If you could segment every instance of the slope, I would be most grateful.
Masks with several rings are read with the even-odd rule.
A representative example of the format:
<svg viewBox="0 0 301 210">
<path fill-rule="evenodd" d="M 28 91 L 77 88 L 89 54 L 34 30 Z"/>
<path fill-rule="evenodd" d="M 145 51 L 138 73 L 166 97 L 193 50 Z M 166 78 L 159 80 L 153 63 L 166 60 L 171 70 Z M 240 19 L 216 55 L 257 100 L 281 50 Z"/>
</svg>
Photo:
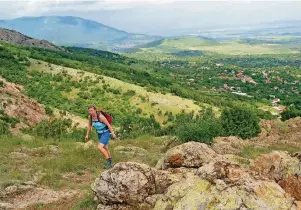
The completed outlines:
<svg viewBox="0 0 301 210">
<path fill-rule="evenodd" d="M 34 39 L 25 35 L 13 30 L 3 29 L 5 28 L 0 28 L 0 41 L 2 41 L 19 45 L 29 47 L 36 47 L 41 48 L 58 51 L 63 51 L 64 49 L 53 44 L 49 42 L 44 40 L 40 40 Z"/>
</svg>

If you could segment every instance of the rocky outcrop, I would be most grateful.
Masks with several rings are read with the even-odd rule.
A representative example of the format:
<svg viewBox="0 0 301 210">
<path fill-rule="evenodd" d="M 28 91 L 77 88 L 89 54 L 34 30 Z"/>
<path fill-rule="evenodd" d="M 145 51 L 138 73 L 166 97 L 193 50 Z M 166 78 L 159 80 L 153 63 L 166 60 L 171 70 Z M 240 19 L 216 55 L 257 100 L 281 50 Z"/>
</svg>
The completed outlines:
<svg viewBox="0 0 301 210">
<path fill-rule="evenodd" d="M 73 190 L 68 190 L 56 191 L 44 186 L 40 186 L 33 182 L 28 182 L 24 183 L 16 184 L 8 186 L 2 191 L 0 191 L 0 209 L 29 209 L 37 204 L 46 205 L 68 200 L 74 198 L 78 193 Z"/>
<path fill-rule="evenodd" d="M 49 42 L 45 40 L 40 40 L 31 38 L 16 31 L 2 28 L 0 28 L 0 41 L 2 41 L 6 42 L 23 46 L 32 47 L 42 48 L 57 51 L 65 51 L 64 49 Z"/>
<path fill-rule="evenodd" d="M 177 168 L 181 167 L 192 168 L 196 168 L 200 167 L 205 164 L 210 162 L 213 159 L 217 157 L 217 154 L 210 148 L 205 144 L 194 142 L 189 142 L 175 147 L 167 151 L 167 152 L 164 157 L 160 160 L 156 166 L 157 169 Z"/>
<path fill-rule="evenodd" d="M 246 144 L 243 140 L 237 137 L 233 136 L 229 137 L 219 137 L 215 138 L 213 143 L 212 148 L 216 153 L 221 154 L 238 154 L 243 148 Z"/>
<path fill-rule="evenodd" d="M 292 158 L 291 156 L 284 152 L 280 152 L 276 151 L 269 154 L 264 154 L 255 159 L 253 163 L 250 168 L 251 172 L 254 174 L 271 179 L 278 181 L 281 180 L 285 180 L 287 177 L 301 174 L 301 172 L 300 161 L 296 158 Z"/>
<path fill-rule="evenodd" d="M 0 105 L 4 110 L 4 114 L 8 115 L 9 117 L 13 117 L 25 122 L 26 124 L 33 125 L 43 120 L 48 119 L 44 106 L 38 103 L 37 101 L 30 99 L 26 96 L 21 93 L 21 91 L 23 87 L 19 85 L 13 83 L 7 82 L 2 78 L 0 76 L 0 81 L 2 81 L 4 85 L 0 89 Z"/>
<path fill-rule="evenodd" d="M 300 207 L 300 190 L 299 163 L 298 159 L 281 152 L 275 152 L 260 156 L 248 167 L 243 166 L 226 155 L 220 155 L 215 152 L 206 145 L 194 142 L 190 142 L 178 146 L 167 151 L 166 155 L 161 159 L 156 168 L 152 168 L 144 164 L 132 163 L 119 163 L 113 168 L 102 173 L 101 177 L 96 180 L 92 187 L 99 203 L 98 209 L 154 209 L 158 210 L 219 209 L 282 209 L 295 210 Z"/>
</svg>

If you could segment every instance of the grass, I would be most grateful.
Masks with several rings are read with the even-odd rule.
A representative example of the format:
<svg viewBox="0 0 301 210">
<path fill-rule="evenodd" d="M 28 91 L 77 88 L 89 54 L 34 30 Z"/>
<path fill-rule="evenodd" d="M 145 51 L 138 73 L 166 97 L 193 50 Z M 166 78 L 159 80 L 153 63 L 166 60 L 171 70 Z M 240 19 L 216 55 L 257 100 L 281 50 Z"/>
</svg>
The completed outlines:
<svg viewBox="0 0 301 210">
<path fill-rule="evenodd" d="M 126 93 L 128 91 L 133 91 L 136 93 L 131 98 L 130 103 L 133 107 L 142 109 L 142 115 L 146 115 L 149 116 L 153 114 L 158 121 L 161 125 L 167 118 L 158 115 L 158 110 L 161 110 L 164 114 L 166 111 L 174 113 L 174 115 L 181 112 L 183 109 L 187 112 L 193 111 L 197 112 L 202 109 L 200 106 L 196 105 L 194 101 L 189 99 L 185 99 L 171 94 L 170 93 L 166 94 L 151 92 L 140 86 L 122 81 L 111 77 L 101 76 L 103 78 L 96 83 L 94 87 L 103 88 L 103 83 L 109 84 L 111 88 L 121 90 L 121 95 L 115 95 L 111 93 L 103 93 L 108 97 L 112 98 L 111 100 L 117 101 L 116 104 L 120 104 L 119 100 L 125 100 L 122 94 Z M 30 58 L 31 64 L 29 68 L 31 70 L 39 71 L 47 73 L 57 74 L 65 72 L 72 77 L 72 80 L 78 81 L 83 78 L 88 77 L 93 81 L 97 79 L 99 75 L 88 72 L 47 63 L 42 61 L 38 61 Z M 69 92 L 64 92 L 63 95 L 70 99 L 74 99 L 78 97 L 77 94 L 80 91 L 77 89 L 73 89 Z M 147 98 L 147 100 L 141 100 L 141 97 Z M 211 106 L 204 103 L 203 106 Z M 152 106 L 155 101 L 156 105 Z"/>
<path fill-rule="evenodd" d="M 24 140 L 20 137 L 2 136 L 0 139 L 0 153 L 1 151 L 0 169 L 1 185 L 5 185 L 5 183 L 10 183 L 14 180 L 20 182 L 32 180 L 34 174 L 39 173 L 44 174 L 39 181 L 39 184 L 45 185 L 54 188 L 59 189 L 65 187 L 71 186 L 73 180 L 67 180 L 63 178 L 63 175 L 70 173 L 74 173 L 74 176 L 90 179 L 96 178 L 103 171 L 104 159 L 97 149 L 96 144 L 94 141 L 95 147 L 86 149 L 79 147 L 77 141 L 65 140 L 58 141 L 52 140 L 47 140 L 40 138 L 36 138 L 33 140 Z M 130 161 L 145 163 L 154 166 L 162 154 L 162 147 L 169 138 L 157 138 L 148 136 L 144 136 L 137 139 L 121 140 L 112 140 L 110 143 L 110 148 L 114 163 Z M 118 146 L 135 146 L 147 150 L 147 153 L 143 154 L 126 154 L 113 150 Z M 30 149 L 39 147 L 46 148 L 50 145 L 57 145 L 59 149 L 59 154 L 54 154 L 47 152 L 44 149 L 34 150 L 40 152 L 41 154 L 32 153 Z M 18 151 L 26 154 L 26 158 L 12 158 L 11 153 Z M 85 181 L 84 179 L 82 187 L 84 187 Z"/>
<path fill-rule="evenodd" d="M 262 154 L 266 154 L 271 152 L 274 151 L 286 151 L 292 154 L 292 153 L 300 151 L 300 148 L 293 145 L 287 144 L 275 144 L 265 147 L 257 147 L 254 145 L 246 145 L 239 154 L 239 156 L 244 157 L 242 158 L 254 159 Z"/>
<path fill-rule="evenodd" d="M 94 146 L 90 148 L 86 149 L 79 147 L 75 140 L 62 140 L 58 141 L 50 139 L 45 139 L 36 137 L 32 140 L 26 140 L 21 137 L 9 136 L 0 136 L 0 190 L 8 186 L 18 183 L 34 180 L 34 176 L 39 177 L 36 184 L 44 185 L 56 190 L 63 190 L 67 189 L 74 190 L 79 192 L 79 196 L 69 201 L 62 201 L 66 203 L 59 203 L 48 205 L 35 205 L 29 209 L 64 209 L 68 204 L 68 209 L 96 209 L 96 204 L 93 200 L 94 197 L 90 188 L 91 183 L 102 173 L 105 160 L 102 154 L 100 154 L 96 147 L 97 143 L 94 138 Z M 113 159 L 114 164 L 127 161 L 143 163 L 147 164 L 151 166 L 155 166 L 160 157 L 165 153 L 165 146 L 171 137 L 160 137 L 142 136 L 136 139 L 120 140 L 111 140 L 110 145 L 110 149 Z M 145 149 L 148 152 L 140 153 L 123 153 L 113 149 L 118 146 L 133 146 Z M 60 153 L 56 154 L 49 152 L 47 148 L 50 145 L 57 145 Z M 12 158 L 11 153 L 16 152 L 26 153 L 26 158 Z"/>
<path fill-rule="evenodd" d="M 154 47 L 148 48 L 143 48 L 139 51 L 134 53 L 127 54 L 127 56 L 133 57 L 138 59 L 147 60 L 163 61 L 164 60 L 175 60 L 180 59 L 172 55 L 174 53 L 185 50 L 196 51 L 201 51 L 207 53 L 205 54 L 215 53 L 227 55 L 252 55 L 275 54 L 285 54 L 298 53 L 300 49 L 294 43 L 292 46 L 288 44 L 267 44 L 263 43 L 257 44 L 251 44 L 243 43 L 238 40 L 219 42 L 212 40 L 203 39 L 196 37 L 183 37 L 178 39 L 167 39 L 159 45 Z M 291 37 L 275 37 L 275 40 L 287 40 L 292 39 Z M 202 57 L 201 55 L 196 59 L 201 59 Z"/>
</svg>

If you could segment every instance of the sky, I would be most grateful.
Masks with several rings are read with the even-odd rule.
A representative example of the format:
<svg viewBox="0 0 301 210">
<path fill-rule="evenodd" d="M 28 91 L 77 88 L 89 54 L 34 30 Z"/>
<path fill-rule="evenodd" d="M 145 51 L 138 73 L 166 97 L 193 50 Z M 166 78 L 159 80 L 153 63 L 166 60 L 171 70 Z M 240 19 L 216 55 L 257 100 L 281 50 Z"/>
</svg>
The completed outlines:
<svg viewBox="0 0 301 210">
<path fill-rule="evenodd" d="M 296 20 L 301 20 L 301 1 L 258 1 L 252 0 L 230 1 L 212 1 L 196 0 L 192 1 L 166 0 L 107 0 L 89 1 L 67 0 L 13 0 L 15 1 L 0 0 L 0 19 L 9 19 L 27 16 L 48 16 L 52 15 L 69 16 L 76 16 L 88 19 L 91 19 L 106 25 L 133 33 L 140 33 L 156 35 L 167 35 L 172 32 L 175 32 L 187 29 L 197 29 L 199 30 L 254 25 L 275 21 Z"/>
</svg>

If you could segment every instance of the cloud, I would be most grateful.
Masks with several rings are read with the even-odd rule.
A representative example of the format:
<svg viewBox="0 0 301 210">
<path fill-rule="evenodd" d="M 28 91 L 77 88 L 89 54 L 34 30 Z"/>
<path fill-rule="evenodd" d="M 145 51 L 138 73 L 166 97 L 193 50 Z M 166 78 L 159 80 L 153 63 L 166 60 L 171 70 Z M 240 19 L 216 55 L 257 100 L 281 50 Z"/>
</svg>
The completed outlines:
<svg viewBox="0 0 301 210">
<path fill-rule="evenodd" d="M 95 1 L 87 0 L 18 0 L 14 1 L 10 0 L 0 0 L 1 7 L 0 8 L 0 16 L 10 14 L 9 18 L 17 16 L 33 16 L 42 15 L 45 13 L 53 12 L 70 11 L 86 11 L 109 10 L 119 10 L 137 7 L 149 4 L 161 4 L 170 3 L 174 1 L 172 0 L 120 0 L 93 0 Z"/>
</svg>

